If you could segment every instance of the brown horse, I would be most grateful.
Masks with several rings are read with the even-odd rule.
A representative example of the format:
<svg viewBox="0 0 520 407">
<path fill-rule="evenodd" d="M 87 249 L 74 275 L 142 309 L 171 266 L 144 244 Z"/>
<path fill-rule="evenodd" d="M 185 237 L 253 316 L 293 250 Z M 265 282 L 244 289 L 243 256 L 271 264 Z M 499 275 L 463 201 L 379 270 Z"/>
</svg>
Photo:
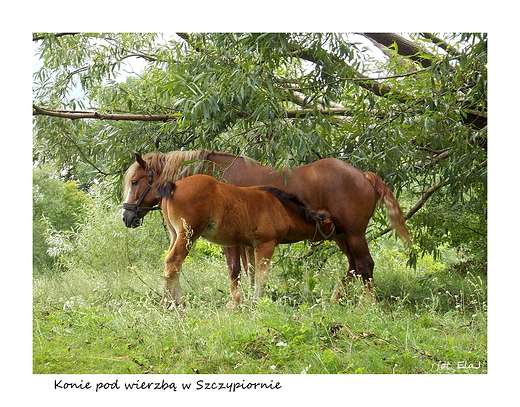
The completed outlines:
<svg viewBox="0 0 520 407">
<path fill-rule="evenodd" d="M 364 172 L 339 159 L 327 158 L 306 165 L 278 170 L 274 168 L 260 165 L 250 158 L 205 150 L 162 153 L 149 153 L 141 161 L 150 163 L 156 173 L 164 179 L 175 181 L 179 178 L 199 172 L 204 172 L 235 186 L 269 185 L 296 195 L 315 210 L 324 210 L 329 213 L 339 232 L 334 239 L 340 249 L 348 258 L 349 267 L 346 274 L 336 286 L 334 297 L 339 298 L 342 294 L 348 280 L 352 276 L 357 275 L 370 284 L 373 279 L 374 262 L 370 254 L 365 235 L 367 226 L 377 204 L 386 206 L 391 223 L 399 236 L 406 242 L 410 242 L 410 237 L 402 211 L 391 190 L 378 175 L 370 172 Z M 241 247 L 226 247 L 225 252 L 232 281 L 240 277 Z M 138 200 L 138 196 L 132 196 L 130 168 L 125 181 L 128 202 Z M 148 205 L 153 206 L 160 200 L 149 195 Z"/>
<path fill-rule="evenodd" d="M 328 214 L 324 212 L 315 212 L 295 196 L 271 187 L 237 187 L 220 182 L 207 175 L 196 175 L 181 179 L 175 183 L 167 180 L 148 178 L 148 174 L 153 172 L 153 167 L 143 162 L 144 166 L 139 165 L 140 169 L 134 168 L 129 196 L 139 197 L 134 204 L 124 202 L 123 219 L 127 227 L 136 227 L 140 223 L 135 220 L 143 217 L 152 207 L 138 207 L 142 203 L 153 205 L 153 201 L 146 197 L 150 194 L 162 199 L 161 205 L 164 218 L 170 232 L 171 242 L 165 261 L 165 287 L 163 300 L 168 307 L 173 301 L 177 305 L 183 304 L 182 293 L 179 282 L 179 275 L 182 263 L 188 254 L 193 243 L 200 237 L 223 246 L 233 246 L 240 245 L 248 248 L 256 271 L 255 294 L 258 298 L 262 297 L 268 273 L 268 266 L 276 246 L 281 243 L 288 243 L 304 240 L 318 241 L 331 237 L 336 229 Z M 241 304 L 243 299 L 238 278 L 231 280 L 231 304 Z"/>
</svg>

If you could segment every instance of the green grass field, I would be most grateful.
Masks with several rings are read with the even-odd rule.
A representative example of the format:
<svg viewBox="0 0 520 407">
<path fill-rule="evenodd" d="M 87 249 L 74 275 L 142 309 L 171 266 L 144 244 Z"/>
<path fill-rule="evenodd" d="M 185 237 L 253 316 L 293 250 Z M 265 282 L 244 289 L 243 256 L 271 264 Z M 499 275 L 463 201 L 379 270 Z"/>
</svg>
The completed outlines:
<svg viewBox="0 0 520 407">
<path fill-rule="evenodd" d="M 398 243 L 389 238 L 370 243 L 376 264 L 375 277 L 377 285 L 374 299 L 361 294 L 361 286 L 354 285 L 350 296 L 340 303 L 329 301 L 335 283 L 345 268 L 345 260 L 326 243 L 320 256 L 298 260 L 304 246 L 279 248 L 273 260 L 266 297 L 258 303 L 248 300 L 243 307 L 233 310 L 226 308 L 230 286 L 224 258 L 218 247 L 200 242 L 184 264 L 182 282 L 186 303 L 182 312 L 162 310 L 158 305 L 162 268 L 160 252 L 153 258 L 130 248 L 134 258 L 113 255 L 107 243 L 100 242 L 99 252 L 67 264 L 61 271 L 35 273 L 33 280 L 33 373 L 180 374 L 200 373 L 205 374 L 337 374 L 398 374 L 487 373 L 487 286 L 485 274 L 469 271 L 461 267 L 454 251 L 448 249 L 438 262 L 427 256 L 420 258 L 416 269 L 406 268 L 406 257 Z M 128 231 L 139 237 L 145 230 Z M 245 278 L 243 284 L 247 296 L 250 292 Z"/>
</svg>

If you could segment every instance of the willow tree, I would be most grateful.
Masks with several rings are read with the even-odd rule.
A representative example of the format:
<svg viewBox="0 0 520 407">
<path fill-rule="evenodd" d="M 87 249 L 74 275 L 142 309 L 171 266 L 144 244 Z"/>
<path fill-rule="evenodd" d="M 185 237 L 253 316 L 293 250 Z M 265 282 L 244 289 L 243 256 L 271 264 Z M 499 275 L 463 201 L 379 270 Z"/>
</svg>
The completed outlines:
<svg viewBox="0 0 520 407">
<path fill-rule="evenodd" d="M 74 173 L 76 168 L 88 166 L 94 176 L 102 176 L 117 185 L 123 172 L 133 160 L 133 152 L 162 151 L 206 148 L 247 155 L 267 164 L 281 167 L 298 165 L 326 157 L 339 157 L 362 169 L 378 173 L 395 190 L 403 205 L 418 248 L 436 253 L 444 242 L 474 252 L 485 262 L 486 239 L 487 113 L 487 35 L 480 33 L 431 34 L 360 33 L 356 34 L 316 33 L 198 33 L 192 34 L 34 33 L 33 38 L 37 58 L 34 76 L 34 158 L 39 162 L 50 160 Z M 386 232 L 386 219 L 376 214 L 372 234 L 377 235 Z"/>
</svg>

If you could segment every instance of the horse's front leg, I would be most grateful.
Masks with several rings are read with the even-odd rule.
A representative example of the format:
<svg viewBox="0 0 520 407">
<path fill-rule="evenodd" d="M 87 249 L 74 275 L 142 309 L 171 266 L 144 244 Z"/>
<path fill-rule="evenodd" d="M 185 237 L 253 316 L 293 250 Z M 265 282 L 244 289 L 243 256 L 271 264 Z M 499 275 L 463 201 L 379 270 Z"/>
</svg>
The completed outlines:
<svg viewBox="0 0 520 407">
<path fill-rule="evenodd" d="M 263 297 L 268 276 L 268 270 L 271 258 L 274 252 L 276 246 L 276 242 L 268 242 L 257 245 L 254 251 L 255 265 L 254 269 L 255 273 L 254 275 L 255 289 L 255 295 L 259 300 Z"/>
</svg>

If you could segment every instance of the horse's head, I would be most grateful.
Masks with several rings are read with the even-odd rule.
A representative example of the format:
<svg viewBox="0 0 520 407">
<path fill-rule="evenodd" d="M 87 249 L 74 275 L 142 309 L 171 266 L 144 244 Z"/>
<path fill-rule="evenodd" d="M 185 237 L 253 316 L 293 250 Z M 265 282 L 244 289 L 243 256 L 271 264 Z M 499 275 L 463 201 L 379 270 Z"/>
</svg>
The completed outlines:
<svg viewBox="0 0 520 407">
<path fill-rule="evenodd" d="M 136 162 L 127 171 L 124 183 L 125 196 L 126 196 L 123 206 L 122 216 L 125 226 L 129 228 L 135 228 L 141 225 L 142 219 L 149 211 L 161 209 L 157 206 L 160 200 L 153 191 L 152 186 L 155 175 L 151 166 L 138 154 L 136 154 Z"/>
</svg>

